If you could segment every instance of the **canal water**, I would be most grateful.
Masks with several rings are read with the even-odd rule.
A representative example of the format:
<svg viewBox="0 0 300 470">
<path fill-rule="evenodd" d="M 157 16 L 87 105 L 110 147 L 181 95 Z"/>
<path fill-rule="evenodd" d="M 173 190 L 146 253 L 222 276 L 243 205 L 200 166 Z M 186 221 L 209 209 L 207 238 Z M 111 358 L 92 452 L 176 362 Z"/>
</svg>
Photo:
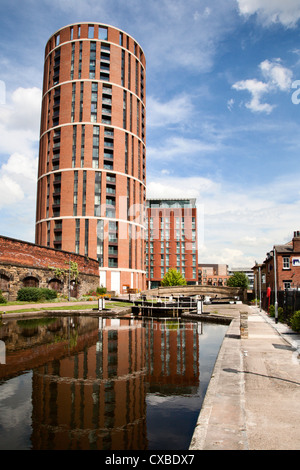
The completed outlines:
<svg viewBox="0 0 300 470">
<path fill-rule="evenodd" d="M 0 325 L 0 450 L 43 449 L 154 450 L 184 450 L 188 449 L 217 356 L 228 326 L 205 322 L 173 319 L 127 318 L 123 319 L 81 316 L 53 318 L 37 318 L 22 320 L 3 319 Z"/>
</svg>

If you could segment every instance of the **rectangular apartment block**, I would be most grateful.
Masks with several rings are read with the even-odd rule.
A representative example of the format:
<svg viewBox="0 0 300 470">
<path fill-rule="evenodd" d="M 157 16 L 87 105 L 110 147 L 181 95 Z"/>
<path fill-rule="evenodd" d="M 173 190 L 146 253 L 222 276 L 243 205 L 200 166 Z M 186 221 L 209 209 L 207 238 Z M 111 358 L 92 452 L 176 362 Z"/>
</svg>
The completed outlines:
<svg viewBox="0 0 300 470">
<path fill-rule="evenodd" d="M 145 248 L 146 248 L 146 262 L 147 284 L 148 288 L 154 288 L 160 285 L 162 279 L 169 269 L 173 268 L 180 272 L 186 280 L 188 284 L 197 284 L 198 280 L 198 260 L 197 237 L 197 211 L 195 199 L 175 199 L 148 199 L 147 204 Z"/>
</svg>

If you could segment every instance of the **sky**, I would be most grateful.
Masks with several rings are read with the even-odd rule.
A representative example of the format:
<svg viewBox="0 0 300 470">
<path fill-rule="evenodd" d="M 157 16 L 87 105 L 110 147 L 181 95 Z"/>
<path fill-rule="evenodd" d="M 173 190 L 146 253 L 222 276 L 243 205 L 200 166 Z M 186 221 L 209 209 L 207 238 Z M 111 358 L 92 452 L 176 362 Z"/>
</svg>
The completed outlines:
<svg viewBox="0 0 300 470">
<path fill-rule="evenodd" d="M 36 187 L 42 83 L 45 45 L 51 35 L 60 28 L 75 22 L 99 22 L 117 27 L 134 37 L 143 49 L 146 59 L 146 93 L 147 197 L 196 197 L 198 212 L 198 241 L 199 263 L 226 264 L 230 267 L 250 267 L 263 261 L 274 244 L 282 244 L 292 240 L 294 230 L 300 230 L 300 169 L 299 165 L 300 135 L 300 0 L 176 0 L 57 0 L 0 0 L 0 235 L 34 242 L 36 200 Z"/>
</svg>

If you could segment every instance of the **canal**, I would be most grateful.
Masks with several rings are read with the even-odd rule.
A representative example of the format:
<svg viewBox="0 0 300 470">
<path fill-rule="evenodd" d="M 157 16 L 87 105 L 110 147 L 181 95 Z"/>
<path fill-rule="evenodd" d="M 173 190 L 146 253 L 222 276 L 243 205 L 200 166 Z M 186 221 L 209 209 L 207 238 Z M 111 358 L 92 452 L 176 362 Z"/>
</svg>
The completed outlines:
<svg viewBox="0 0 300 470">
<path fill-rule="evenodd" d="M 106 318 L 94 316 L 60 316 L 56 318 L 47 317 L 17 320 L 3 319 L 0 328 L 1 361 L 0 366 L 0 450 L 43 449 L 55 450 L 82 449 L 115 450 L 183 450 L 188 449 L 217 356 L 228 326 L 207 322 L 159 318 Z"/>
</svg>

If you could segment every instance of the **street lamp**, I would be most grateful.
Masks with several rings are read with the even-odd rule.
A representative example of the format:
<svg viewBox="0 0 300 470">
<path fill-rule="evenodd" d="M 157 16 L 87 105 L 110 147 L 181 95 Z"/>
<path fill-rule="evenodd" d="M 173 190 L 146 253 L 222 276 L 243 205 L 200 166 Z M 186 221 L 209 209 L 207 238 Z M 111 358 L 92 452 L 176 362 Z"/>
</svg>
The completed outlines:
<svg viewBox="0 0 300 470">
<path fill-rule="evenodd" d="M 261 267 L 259 267 L 259 300 L 260 312 L 261 310 Z"/>
<path fill-rule="evenodd" d="M 275 292 L 275 323 L 278 323 L 278 306 L 277 289 L 277 275 L 276 258 L 276 249 L 274 245 L 273 249 L 274 257 L 274 274 Z"/>
</svg>

